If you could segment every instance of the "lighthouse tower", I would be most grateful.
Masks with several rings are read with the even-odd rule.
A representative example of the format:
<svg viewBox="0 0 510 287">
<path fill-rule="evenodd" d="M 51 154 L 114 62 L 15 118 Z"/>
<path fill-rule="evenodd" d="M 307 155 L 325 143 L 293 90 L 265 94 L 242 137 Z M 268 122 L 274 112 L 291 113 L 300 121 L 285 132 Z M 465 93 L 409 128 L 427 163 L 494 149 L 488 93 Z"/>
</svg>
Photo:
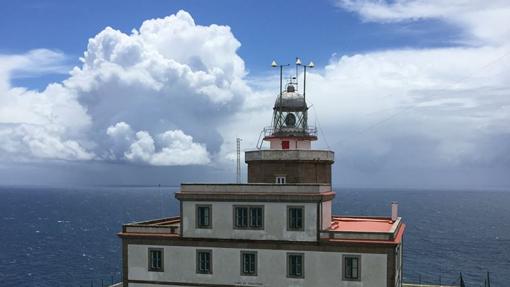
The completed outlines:
<svg viewBox="0 0 510 287">
<path fill-rule="evenodd" d="M 248 183 L 318 183 L 331 184 L 331 166 L 334 162 L 334 152 L 327 150 L 315 150 L 311 148 L 312 142 L 317 140 L 316 128 L 308 125 L 308 106 L 306 102 L 306 68 L 312 68 L 314 63 L 304 66 L 303 90 L 301 94 L 298 90 L 297 74 L 286 84 L 284 91 L 280 88 L 280 92 L 277 96 L 273 109 L 272 125 L 263 130 L 263 140 L 269 143 L 269 150 L 258 150 L 245 152 L 245 160 L 248 165 Z M 296 64 L 296 68 L 302 65 L 298 57 Z M 280 71 L 284 70 L 282 65 L 278 66 L 274 61 L 273 66 L 280 67 Z M 280 77 L 280 87 L 282 86 L 282 77 Z"/>
</svg>

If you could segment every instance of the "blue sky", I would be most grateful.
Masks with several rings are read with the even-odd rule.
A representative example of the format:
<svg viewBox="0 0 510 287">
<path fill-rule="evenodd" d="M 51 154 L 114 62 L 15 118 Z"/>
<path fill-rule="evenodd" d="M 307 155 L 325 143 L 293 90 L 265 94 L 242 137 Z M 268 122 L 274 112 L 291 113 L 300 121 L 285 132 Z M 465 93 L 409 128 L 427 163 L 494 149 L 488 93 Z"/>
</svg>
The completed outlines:
<svg viewBox="0 0 510 287">
<path fill-rule="evenodd" d="M 122 0 L 106 1 L 45 1 L 32 0 L 23 2 L 11 1 L 2 3 L 2 16 L 0 20 L 0 32 L 2 39 L 0 50 L 6 53 L 20 53 L 37 48 L 43 48 L 61 51 L 68 57 L 66 63 L 70 66 L 79 65 L 78 59 L 86 48 L 87 40 L 108 26 L 128 33 L 147 19 L 158 18 L 173 14 L 182 9 L 191 13 L 198 24 L 207 25 L 218 23 L 230 26 L 234 35 L 243 44 L 237 53 L 245 60 L 248 71 L 254 74 L 267 72 L 270 61 L 275 58 L 283 62 L 293 62 L 293 58 L 298 55 L 305 59 L 313 59 L 316 64 L 325 66 L 333 55 L 351 54 L 392 48 L 411 47 L 420 48 L 450 46 L 458 37 L 455 27 L 435 20 L 382 25 L 377 23 L 361 21 L 359 15 L 334 6 L 333 0 L 307 1 L 248 1 L 184 1 L 172 0 L 162 1 Z M 15 83 L 33 88 L 43 88 L 50 82 L 64 79 L 67 75 L 57 74 L 46 74 L 33 78 L 20 77 Z"/>
<path fill-rule="evenodd" d="M 510 188 L 510 131 L 506 124 L 510 119 L 510 5 L 504 1 L 461 0 L 445 3 L 439 0 L 223 1 L 168 1 L 7 1 L 0 5 L 0 184 L 171 184 L 196 180 L 228 181 L 234 179 L 235 137 L 242 137 L 244 150 L 255 148 L 260 130 L 270 123 L 272 106 L 278 84 L 276 72 L 269 67 L 273 58 L 282 63 L 292 63 L 297 55 L 307 62 L 312 59 L 317 65 L 309 74 L 307 97 L 311 110 L 310 121 L 322 129 L 316 148 L 330 148 L 336 152 L 335 184 L 344 186 L 458 188 Z"/>
</svg>

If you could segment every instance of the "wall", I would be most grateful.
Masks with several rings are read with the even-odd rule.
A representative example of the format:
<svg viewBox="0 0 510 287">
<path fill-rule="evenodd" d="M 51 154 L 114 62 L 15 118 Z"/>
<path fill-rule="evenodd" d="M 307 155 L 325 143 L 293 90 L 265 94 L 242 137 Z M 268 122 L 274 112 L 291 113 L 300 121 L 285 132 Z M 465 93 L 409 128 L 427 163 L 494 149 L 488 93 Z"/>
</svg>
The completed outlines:
<svg viewBox="0 0 510 287">
<path fill-rule="evenodd" d="M 331 184 L 331 162 L 325 161 L 286 161 L 282 160 L 278 161 L 263 161 L 261 160 L 248 162 L 248 183 L 275 183 L 276 176 L 286 176 L 286 183 L 322 183 Z"/>
<path fill-rule="evenodd" d="M 329 228 L 331 224 L 332 212 L 332 201 L 324 201 L 326 202 L 322 202 L 321 213 L 322 211 L 321 228 L 321 229 L 325 230 Z"/>
<path fill-rule="evenodd" d="M 304 251 L 305 259 L 305 279 L 291 279 L 286 277 L 286 250 L 267 250 L 241 249 L 245 251 L 258 251 L 258 276 L 240 276 L 240 249 L 232 248 L 212 248 L 213 274 L 209 275 L 196 274 L 196 252 L 194 247 L 170 246 L 128 245 L 129 262 L 128 266 L 129 272 L 129 280 L 143 280 L 173 282 L 192 282 L 206 284 L 219 284 L 243 286 L 266 286 L 275 287 L 298 286 L 329 287 L 333 286 L 346 287 L 382 287 L 387 286 L 387 254 L 361 254 L 361 281 L 342 281 L 342 257 L 345 253 L 329 252 Z M 164 248 L 164 264 L 165 272 L 147 272 L 148 259 L 147 252 L 149 247 Z M 157 285 L 128 284 L 133 287 L 157 286 Z"/>
<path fill-rule="evenodd" d="M 240 239 L 263 240 L 282 240 L 305 241 L 317 241 L 317 203 L 288 203 L 280 202 L 276 203 L 258 202 L 245 202 L 241 203 L 227 202 L 182 201 L 182 209 L 183 237 L 212 238 Z M 245 229 L 239 230 L 233 228 L 233 205 L 264 205 L 264 230 L 249 230 Z M 287 231 L 287 206 L 305 206 L 305 214 L 304 231 Z M 212 228 L 208 229 L 199 229 L 195 228 L 196 218 L 195 204 L 212 204 Z"/>
<path fill-rule="evenodd" d="M 282 148 L 282 141 L 289 141 L 289 149 L 292 150 L 299 149 L 306 150 L 310 150 L 311 148 L 311 141 L 309 140 L 298 140 L 290 138 L 283 138 L 285 139 L 279 138 L 275 138 L 268 141 L 270 141 L 270 149 L 275 150 L 281 150 Z"/>
</svg>

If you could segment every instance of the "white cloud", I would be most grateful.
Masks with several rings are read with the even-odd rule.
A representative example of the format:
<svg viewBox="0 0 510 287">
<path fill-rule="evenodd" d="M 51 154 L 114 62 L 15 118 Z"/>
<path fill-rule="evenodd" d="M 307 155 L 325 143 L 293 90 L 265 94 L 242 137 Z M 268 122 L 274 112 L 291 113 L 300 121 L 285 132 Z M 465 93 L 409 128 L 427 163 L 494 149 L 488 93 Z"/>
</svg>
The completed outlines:
<svg viewBox="0 0 510 287">
<path fill-rule="evenodd" d="M 236 53 L 240 45 L 227 26 L 212 25 L 206 26 L 197 25 L 187 12 L 181 11 L 165 18 L 145 21 L 138 30 L 133 30 L 130 35 L 108 27 L 91 39 L 82 59 L 83 65 L 72 70 L 69 77 L 61 83 L 52 84 L 40 92 L 10 86 L 9 79 L 15 71 L 28 71 L 32 73 L 53 69 L 63 56 L 58 53 L 45 50 L 35 50 L 25 55 L 15 55 L 0 57 L 0 63 L 6 63 L 0 71 L 0 139 L 6 144 L 0 144 L 7 158 L 57 159 L 78 160 L 82 159 L 139 161 L 155 165 L 172 165 L 205 164 L 209 162 L 207 147 L 213 153 L 219 150 L 222 139 L 216 128 L 242 103 L 245 94 L 251 92 L 243 79 L 245 75 L 244 62 Z M 128 134 L 122 121 L 130 123 L 136 130 L 147 131 Z M 131 150 L 123 157 L 123 151 L 129 141 Z M 179 131 L 185 130 L 203 145 L 192 141 L 192 137 Z M 155 142 L 149 134 L 161 134 Z M 122 133 L 125 139 L 112 141 Z M 155 149 L 150 151 L 151 138 Z M 180 153 L 188 157 L 180 157 L 175 153 Z"/>
<path fill-rule="evenodd" d="M 155 141 L 148 131 L 139 131 L 135 133 L 127 123 L 120 122 L 107 128 L 107 133 L 115 142 L 125 142 L 125 150 L 121 150 L 123 157 L 129 161 L 159 166 L 172 165 L 194 165 L 207 164 L 210 162 L 209 155 L 204 145 L 193 142 L 193 138 L 185 134 L 180 130 L 170 130 L 160 134 Z"/>
<path fill-rule="evenodd" d="M 69 68 L 65 64 L 66 57 L 63 53 L 46 49 L 34 49 L 25 54 L 13 55 L 0 55 L 0 63 L 3 63 L 0 67 L 0 78 L 4 76 L 4 81 L 8 80 L 12 77 L 27 77 L 50 73 L 67 73 Z"/>
<path fill-rule="evenodd" d="M 474 40 L 498 44 L 505 43 L 510 36 L 510 29 L 508 29 L 510 22 L 510 3 L 505 0 L 494 0 L 490 1 L 478 0 L 455 0 L 446 2 L 441 0 L 398 0 L 394 1 L 364 0 L 337 0 L 337 4 L 341 7 L 359 13 L 365 21 L 384 22 L 415 21 L 425 19 L 439 19 L 445 22 L 450 23 L 463 29 Z"/>
<path fill-rule="evenodd" d="M 60 62 L 64 58 L 61 54 L 46 50 L 35 50 L 26 54 L 10 56 L 0 56 L 0 117 L 0 152 L 2 160 L 28 160 L 32 158 L 45 159 L 76 160 L 88 160 L 94 158 L 95 154 L 84 147 L 91 144 L 80 134 L 90 126 L 91 120 L 84 107 L 77 102 L 77 95 L 60 84 L 49 84 L 43 92 L 10 87 L 10 77 L 17 76 L 12 73 L 19 71 L 24 71 L 26 75 L 47 72 L 55 72 L 60 70 Z"/>
<path fill-rule="evenodd" d="M 169 17 L 145 21 L 140 28 L 128 34 L 108 27 L 90 40 L 79 67 L 75 67 L 64 82 L 50 85 L 40 92 L 10 86 L 11 68 L 0 70 L 0 154 L 7 159 L 108 160 L 160 166 L 207 164 L 214 165 L 215 171 L 233 167 L 236 137 L 243 137 L 243 147 L 254 147 L 261 128 L 270 123 L 278 78 L 247 78 L 243 60 L 236 54 L 240 44 L 227 26 L 198 26 L 188 13 L 182 11 Z M 503 170 L 510 165 L 508 142 L 510 114 L 510 75 L 509 37 L 503 37 L 507 31 L 505 6 L 485 6 L 479 2 L 453 2 L 449 5 L 441 5 L 436 1 L 398 1 L 389 3 L 382 1 L 341 1 L 341 5 L 359 13 L 365 20 L 382 22 L 409 21 L 428 18 L 436 18 L 459 26 L 478 45 L 467 47 L 416 49 L 398 49 L 349 55 L 332 59 L 324 69 L 309 70 L 308 99 L 312 105 L 310 123 L 318 117 L 330 147 L 336 151 L 338 167 L 372 174 L 383 171 L 402 170 L 440 172 L 446 167 L 504 165 Z M 326 147 L 325 137 L 321 132 L 318 147 Z M 384 174 L 399 175 L 395 171 Z"/>
</svg>

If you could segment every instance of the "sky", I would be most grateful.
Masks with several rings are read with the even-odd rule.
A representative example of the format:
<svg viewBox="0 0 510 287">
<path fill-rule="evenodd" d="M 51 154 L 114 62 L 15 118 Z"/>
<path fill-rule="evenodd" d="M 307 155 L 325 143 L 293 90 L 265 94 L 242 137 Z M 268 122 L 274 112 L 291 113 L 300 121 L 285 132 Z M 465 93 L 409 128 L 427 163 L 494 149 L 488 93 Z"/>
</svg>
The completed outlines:
<svg viewBox="0 0 510 287">
<path fill-rule="evenodd" d="M 297 55 L 305 62 L 313 61 L 316 65 L 307 75 L 307 98 L 310 109 L 310 124 L 319 127 L 319 139 L 313 148 L 334 150 L 336 162 L 333 171 L 334 185 L 348 187 L 483 189 L 510 189 L 510 3 L 506 1 L 456 0 L 447 2 L 436 0 L 222 1 L 136 0 L 124 1 L 55 1 L 3 1 L 0 8 L 0 184 L 13 185 L 175 185 L 181 182 L 231 182 L 235 180 L 235 138 L 242 138 L 242 150 L 255 149 L 262 128 L 270 124 L 273 103 L 278 90 L 278 72 L 269 66 L 273 59 L 282 64 L 292 64 Z M 295 70 L 287 69 L 286 77 Z"/>
</svg>

